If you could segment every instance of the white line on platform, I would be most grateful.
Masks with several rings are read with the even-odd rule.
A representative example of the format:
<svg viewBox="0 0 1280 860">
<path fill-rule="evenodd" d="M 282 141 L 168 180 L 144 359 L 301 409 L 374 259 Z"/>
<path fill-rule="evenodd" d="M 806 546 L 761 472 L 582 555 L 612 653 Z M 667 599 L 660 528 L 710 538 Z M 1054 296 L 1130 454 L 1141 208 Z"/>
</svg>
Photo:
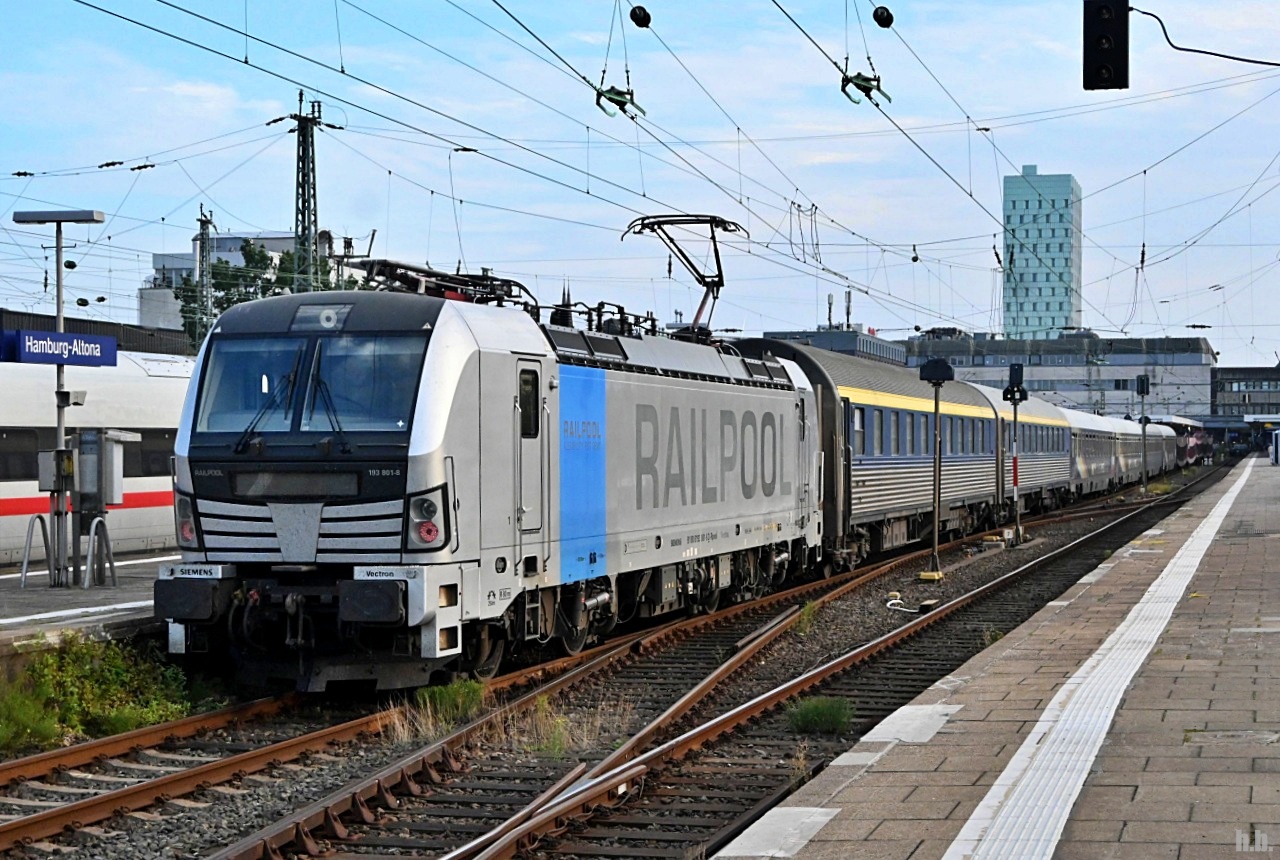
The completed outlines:
<svg viewBox="0 0 1280 860">
<path fill-rule="evenodd" d="M 117 561 L 115 567 L 121 567 L 132 566 L 178 560 L 181 559 L 181 555 L 170 555 L 166 556 L 154 557 L 121 561 Z M 39 570 L 28 570 L 28 577 L 37 576 L 48 576 L 48 569 L 41 569 Z M 20 578 L 20 573 L 12 574 L 0 574 L 0 580 L 15 579 Z"/>
<path fill-rule="evenodd" d="M 1014 860 L 1048 860 L 1052 857 L 1073 805 L 1092 766 L 1126 688 L 1165 629 L 1174 610 L 1256 462 L 1250 458 L 1243 473 L 1205 518 L 1121 623 L 1094 654 L 1064 684 L 947 851 L 943 860 L 985 860 L 1004 857 Z"/>
<path fill-rule="evenodd" d="M 0 626 L 42 621 L 56 619 L 62 619 L 124 611 L 135 609 L 151 607 L 154 601 L 144 600 L 94 607 L 87 607 L 39 613 L 21 617 L 0 619 Z"/>
</svg>

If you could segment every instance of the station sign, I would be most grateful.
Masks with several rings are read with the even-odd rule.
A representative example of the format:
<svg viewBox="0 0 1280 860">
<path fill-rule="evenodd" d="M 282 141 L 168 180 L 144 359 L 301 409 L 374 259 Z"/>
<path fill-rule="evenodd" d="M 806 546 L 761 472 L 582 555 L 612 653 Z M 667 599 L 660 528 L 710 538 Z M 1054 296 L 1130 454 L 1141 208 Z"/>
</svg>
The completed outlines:
<svg viewBox="0 0 1280 860">
<path fill-rule="evenodd" d="M 83 366 L 115 366 L 117 362 L 117 342 L 115 337 L 42 331 L 18 330 L 14 332 L 6 332 L 7 349 L 3 350 L 6 359 L 23 363 L 56 364 Z"/>
</svg>

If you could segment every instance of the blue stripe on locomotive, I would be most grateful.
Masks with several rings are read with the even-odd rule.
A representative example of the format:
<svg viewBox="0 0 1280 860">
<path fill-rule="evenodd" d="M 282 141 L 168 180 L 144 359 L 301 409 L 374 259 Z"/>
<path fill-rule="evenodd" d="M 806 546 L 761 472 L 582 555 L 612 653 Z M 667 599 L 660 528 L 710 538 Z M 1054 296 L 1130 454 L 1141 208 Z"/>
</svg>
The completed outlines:
<svg viewBox="0 0 1280 860">
<path fill-rule="evenodd" d="M 603 575 L 606 561 L 606 391 L 604 370 L 571 366 L 560 366 L 560 561 L 561 583 L 569 583 Z"/>
</svg>

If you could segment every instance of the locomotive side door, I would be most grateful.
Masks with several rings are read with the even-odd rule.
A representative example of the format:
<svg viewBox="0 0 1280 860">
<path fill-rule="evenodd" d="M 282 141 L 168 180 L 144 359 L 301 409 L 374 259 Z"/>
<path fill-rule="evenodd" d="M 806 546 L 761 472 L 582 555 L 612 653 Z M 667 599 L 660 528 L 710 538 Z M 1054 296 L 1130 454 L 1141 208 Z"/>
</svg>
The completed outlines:
<svg viewBox="0 0 1280 860">
<path fill-rule="evenodd" d="M 523 543 L 527 544 L 533 537 L 536 541 L 543 527 L 544 501 L 546 482 L 545 443 L 551 428 L 546 427 L 545 389 L 544 373 L 540 362 L 523 359 L 517 362 L 518 378 L 514 422 L 517 432 L 518 511 L 517 516 L 520 531 L 524 537 Z"/>
<path fill-rule="evenodd" d="M 549 427 L 544 394 L 548 387 L 547 375 L 541 361 L 505 353 L 485 352 L 481 354 L 480 480 L 482 513 L 481 536 L 482 548 L 511 552 L 515 571 L 531 577 L 543 573 L 547 474 L 547 442 L 554 428 Z"/>
</svg>

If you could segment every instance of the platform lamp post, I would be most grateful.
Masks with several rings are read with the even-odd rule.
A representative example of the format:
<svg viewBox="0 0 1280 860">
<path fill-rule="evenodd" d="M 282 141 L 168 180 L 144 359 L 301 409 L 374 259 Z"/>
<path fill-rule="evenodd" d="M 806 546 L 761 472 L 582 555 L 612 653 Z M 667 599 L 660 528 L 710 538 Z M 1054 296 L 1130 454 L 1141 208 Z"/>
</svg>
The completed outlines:
<svg viewBox="0 0 1280 860">
<path fill-rule="evenodd" d="M 934 415 L 933 424 L 934 434 L 933 509 L 934 517 L 932 533 L 932 551 L 928 569 L 920 574 L 920 580 L 935 582 L 943 580 L 943 574 L 938 553 L 938 546 L 941 521 L 941 462 L 942 448 L 940 424 L 940 393 L 942 385 L 946 382 L 955 380 L 954 370 L 946 359 L 938 358 L 931 358 L 920 367 L 920 379 L 931 384 L 934 390 Z"/>
<path fill-rule="evenodd" d="M 50 512 L 54 527 L 53 558 L 49 560 L 49 582 L 51 586 L 70 586 L 68 558 L 67 493 L 70 489 L 68 478 L 71 477 L 65 465 L 70 456 L 66 440 L 65 410 L 71 401 L 71 395 L 65 388 L 65 365 L 59 361 L 56 365 L 56 417 L 54 489 L 51 493 L 51 505 Z M 63 275 L 63 227 L 65 223 L 86 224 L 103 223 L 105 219 L 103 212 L 95 210 L 53 210 L 49 211 L 17 211 L 12 214 L 15 224 L 32 225 L 55 224 L 56 272 L 56 333 L 65 333 Z"/>
<path fill-rule="evenodd" d="M 1021 544 L 1023 536 L 1020 520 L 1018 453 L 1019 430 L 1018 419 L 1018 405 L 1028 399 L 1028 395 L 1023 385 L 1023 365 L 1019 363 L 1010 364 L 1010 383 L 1003 391 L 1003 399 L 1012 404 L 1013 418 L 1011 437 L 1012 485 L 1015 523 L 1013 546 Z"/>
</svg>

